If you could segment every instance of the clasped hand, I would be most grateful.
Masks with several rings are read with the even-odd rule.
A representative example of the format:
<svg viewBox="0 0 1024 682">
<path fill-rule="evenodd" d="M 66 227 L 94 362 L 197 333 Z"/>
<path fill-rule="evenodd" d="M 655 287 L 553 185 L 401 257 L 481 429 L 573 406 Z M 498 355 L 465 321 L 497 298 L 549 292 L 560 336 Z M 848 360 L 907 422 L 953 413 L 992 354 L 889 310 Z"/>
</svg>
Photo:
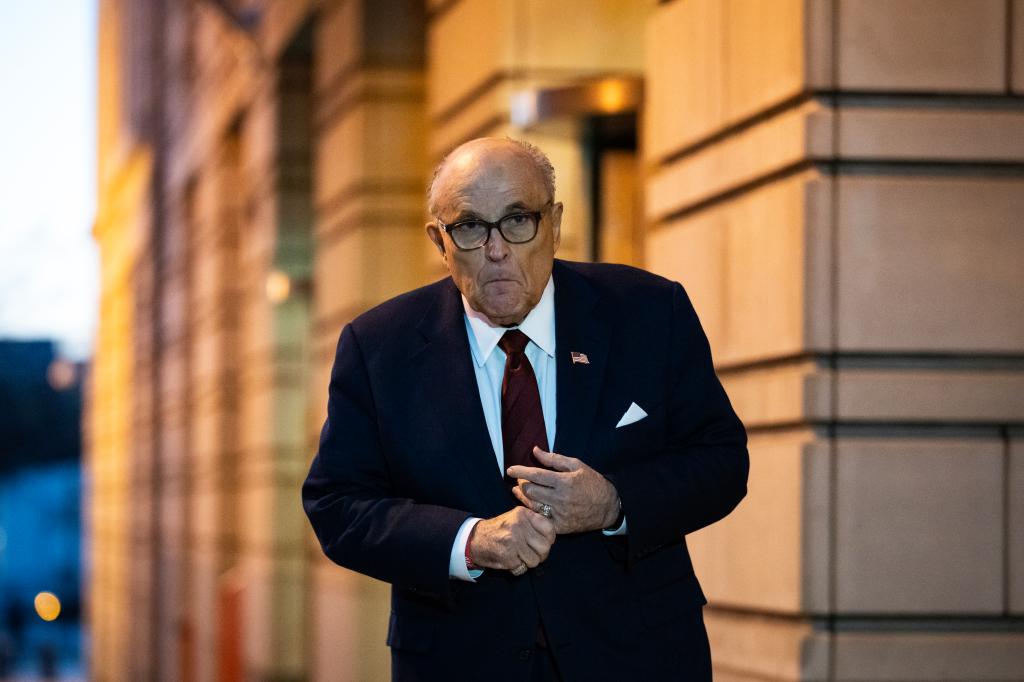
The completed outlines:
<svg viewBox="0 0 1024 682">
<path fill-rule="evenodd" d="M 533 452 L 538 461 L 549 469 L 517 465 L 508 468 L 508 474 L 519 481 L 512 491 L 523 505 L 498 516 L 478 522 L 470 541 L 470 554 L 475 564 L 481 567 L 513 570 L 524 564 L 529 568 L 534 568 L 546 559 L 557 534 L 578 532 L 609 527 L 618 518 L 618 495 L 614 487 L 606 478 L 578 459 L 547 452 L 536 446 Z M 552 518 L 547 518 L 540 513 L 545 504 L 551 507 Z"/>
<path fill-rule="evenodd" d="M 618 517 L 618 495 L 613 485 L 602 475 L 578 459 L 554 453 L 535 447 L 533 453 L 539 462 L 550 469 L 517 465 L 507 468 L 508 475 L 518 480 L 518 484 L 512 489 L 516 497 L 528 508 L 540 513 L 545 505 L 550 506 L 556 533 L 561 534 L 595 530 L 611 526 Z"/>
</svg>

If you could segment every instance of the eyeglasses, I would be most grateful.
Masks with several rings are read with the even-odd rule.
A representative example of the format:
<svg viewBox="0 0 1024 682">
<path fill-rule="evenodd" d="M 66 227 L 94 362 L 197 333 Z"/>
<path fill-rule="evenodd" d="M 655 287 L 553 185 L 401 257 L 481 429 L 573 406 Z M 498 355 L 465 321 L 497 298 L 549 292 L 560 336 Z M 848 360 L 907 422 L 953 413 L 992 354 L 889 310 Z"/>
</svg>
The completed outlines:
<svg viewBox="0 0 1024 682">
<path fill-rule="evenodd" d="M 492 230 L 497 229 L 506 242 L 516 244 L 529 242 L 536 236 L 541 216 L 553 204 L 549 200 L 540 211 L 530 212 L 516 212 L 502 217 L 496 222 L 490 222 L 477 218 L 463 220 L 447 225 L 438 220 L 438 226 L 450 235 L 457 248 L 461 250 L 472 250 L 482 247 L 488 243 Z"/>
</svg>

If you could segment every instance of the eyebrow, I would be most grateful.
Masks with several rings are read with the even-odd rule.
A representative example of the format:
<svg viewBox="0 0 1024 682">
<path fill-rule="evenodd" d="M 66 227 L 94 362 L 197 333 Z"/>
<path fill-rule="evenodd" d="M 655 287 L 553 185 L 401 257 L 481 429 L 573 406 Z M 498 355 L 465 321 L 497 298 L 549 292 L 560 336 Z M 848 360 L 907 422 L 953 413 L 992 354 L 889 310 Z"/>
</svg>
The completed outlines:
<svg viewBox="0 0 1024 682">
<path fill-rule="evenodd" d="M 499 219 L 517 212 L 530 210 L 529 208 L 523 201 L 516 201 L 506 205 Z M 441 221 L 445 224 L 453 224 L 467 220 L 477 219 L 484 220 L 479 214 L 471 211 L 463 211 L 453 220 L 449 222 Z"/>
</svg>

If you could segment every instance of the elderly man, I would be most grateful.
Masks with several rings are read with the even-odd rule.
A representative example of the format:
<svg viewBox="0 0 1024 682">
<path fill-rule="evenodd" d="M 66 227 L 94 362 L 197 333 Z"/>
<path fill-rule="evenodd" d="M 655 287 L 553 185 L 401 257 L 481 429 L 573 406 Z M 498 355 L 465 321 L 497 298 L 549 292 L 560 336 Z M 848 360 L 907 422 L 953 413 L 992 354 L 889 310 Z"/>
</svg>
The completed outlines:
<svg viewBox="0 0 1024 682">
<path fill-rule="evenodd" d="M 745 432 L 715 375 L 706 338 L 682 286 L 632 267 L 555 261 L 563 206 L 555 200 L 553 167 L 541 151 L 522 141 L 487 138 L 466 142 L 441 161 L 430 186 L 427 232 L 452 276 L 400 296 L 360 316 L 342 330 L 330 381 L 327 420 L 303 492 L 305 509 L 327 557 L 345 567 L 393 584 L 389 638 L 395 680 L 538 680 L 711 679 L 710 652 L 702 615 L 705 598 L 693 571 L 684 536 L 726 516 L 745 495 L 749 467 Z"/>
</svg>

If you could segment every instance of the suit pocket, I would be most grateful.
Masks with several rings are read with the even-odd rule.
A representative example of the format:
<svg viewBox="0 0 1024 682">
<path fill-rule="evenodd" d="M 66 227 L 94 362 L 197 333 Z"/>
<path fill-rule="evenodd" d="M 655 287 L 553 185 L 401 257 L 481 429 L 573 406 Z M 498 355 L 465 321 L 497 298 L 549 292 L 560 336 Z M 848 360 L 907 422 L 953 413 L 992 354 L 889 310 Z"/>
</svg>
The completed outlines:
<svg viewBox="0 0 1024 682">
<path fill-rule="evenodd" d="M 393 649 L 423 653 L 429 651 L 432 646 L 436 623 L 424 618 L 418 618 L 404 613 L 401 617 L 392 611 L 390 618 L 386 644 Z"/>
</svg>

